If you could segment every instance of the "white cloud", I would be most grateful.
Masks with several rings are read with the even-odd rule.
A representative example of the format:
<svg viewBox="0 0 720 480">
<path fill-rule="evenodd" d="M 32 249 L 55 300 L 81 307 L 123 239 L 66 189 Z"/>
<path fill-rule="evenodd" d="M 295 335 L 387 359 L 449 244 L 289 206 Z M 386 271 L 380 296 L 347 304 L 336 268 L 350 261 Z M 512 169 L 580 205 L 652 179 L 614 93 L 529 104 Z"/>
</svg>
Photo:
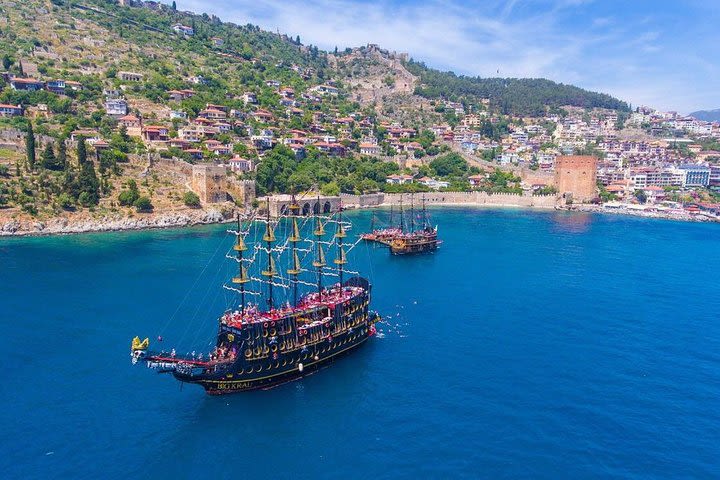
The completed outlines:
<svg viewBox="0 0 720 480">
<path fill-rule="evenodd" d="M 222 19 L 241 24 L 252 23 L 273 31 L 278 30 L 293 36 L 300 35 L 304 44 L 313 44 L 329 50 L 375 43 L 391 50 L 406 52 L 433 67 L 452 70 L 458 73 L 485 76 L 500 76 L 543 77 L 615 94 L 635 104 L 640 102 L 686 110 L 697 107 L 699 89 L 684 95 L 681 79 L 686 73 L 672 70 L 684 62 L 672 51 L 670 55 L 661 45 L 664 34 L 652 28 L 653 18 L 643 17 L 642 30 L 627 21 L 617 22 L 611 17 L 584 14 L 592 0 L 512 0 L 485 2 L 478 6 L 461 4 L 456 0 L 436 0 L 407 4 L 384 0 L 372 4 L 356 0 L 268 0 L 261 2 L 242 0 L 208 3 L 198 0 L 183 1 L 182 8 L 215 14 Z M 704 90 L 709 106 L 720 105 L 720 98 L 708 88 Z M 713 66 L 699 56 L 693 61 L 707 72 Z M 665 73 L 658 75 L 658 61 L 667 62 Z"/>
</svg>

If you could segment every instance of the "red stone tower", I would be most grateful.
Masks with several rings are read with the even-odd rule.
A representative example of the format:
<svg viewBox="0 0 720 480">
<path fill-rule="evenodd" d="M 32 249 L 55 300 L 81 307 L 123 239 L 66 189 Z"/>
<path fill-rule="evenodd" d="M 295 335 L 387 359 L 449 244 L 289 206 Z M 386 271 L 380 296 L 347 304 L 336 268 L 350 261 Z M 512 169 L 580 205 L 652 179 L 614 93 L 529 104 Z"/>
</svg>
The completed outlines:
<svg viewBox="0 0 720 480">
<path fill-rule="evenodd" d="M 558 191 L 561 196 L 566 199 L 578 203 L 590 202 L 597 197 L 597 187 L 596 183 L 598 158 L 593 156 L 560 156 L 556 158 L 555 167 L 555 178 Z"/>
</svg>

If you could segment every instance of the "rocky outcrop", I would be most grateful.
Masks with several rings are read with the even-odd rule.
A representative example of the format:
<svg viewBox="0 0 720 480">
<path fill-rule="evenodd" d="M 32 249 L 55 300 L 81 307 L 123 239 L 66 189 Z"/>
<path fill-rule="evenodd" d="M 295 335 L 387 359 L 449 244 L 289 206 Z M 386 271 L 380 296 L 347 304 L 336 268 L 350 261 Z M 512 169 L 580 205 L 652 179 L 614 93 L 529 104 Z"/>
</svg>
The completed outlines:
<svg viewBox="0 0 720 480">
<path fill-rule="evenodd" d="M 86 218 L 61 217 L 43 221 L 21 221 L 17 219 L 12 219 L 4 222 L 0 221 L 0 236 L 43 235 L 130 230 L 139 230 L 157 228 L 179 227 L 204 224 L 220 223 L 232 219 L 235 213 L 231 210 L 223 210 L 211 208 L 206 210 L 189 210 L 174 212 L 167 212 L 156 214 L 140 214 L 130 217 L 125 216 L 94 218 Z"/>
</svg>

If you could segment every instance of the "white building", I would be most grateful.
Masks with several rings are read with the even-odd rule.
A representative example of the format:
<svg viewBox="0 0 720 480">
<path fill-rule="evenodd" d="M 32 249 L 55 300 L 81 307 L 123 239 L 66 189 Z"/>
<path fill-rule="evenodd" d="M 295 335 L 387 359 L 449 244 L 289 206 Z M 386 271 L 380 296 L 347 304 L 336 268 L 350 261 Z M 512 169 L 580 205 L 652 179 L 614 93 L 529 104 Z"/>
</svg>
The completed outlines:
<svg viewBox="0 0 720 480">
<path fill-rule="evenodd" d="M 236 156 L 229 160 L 228 164 L 230 169 L 235 172 L 247 172 L 253 170 L 253 164 L 252 160 L 242 158 L 238 156 Z"/>
<path fill-rule="evenodd" d="M 181 24 L 175 24 L 172 28 L 174 32 L 185 36 L 193 36 L 194 34 L 194 30 L 192 27 L 183 25 Z"/>
<path fill-rule="evenodd" d="M 405 184 L 413 182 L 413 176 L 409 175 L 399 174 L 393 174 L 386 177 L 386 183 L 393 184 Z"/>
<path fill-rule="evenodd" d="M 143 74 L 134 72 L 126 71 L 119 71 L 117 75 L 118 78 L 123 81 L 138 82 L 142 81 L 143 77 Z"/>
<path fill-rule="evenodd" d="M 108 99 L 105 103 L 105 110 L 108 115 L 117 116 L 123 116 L 127 114 L 128 109 L 126 100 L 122 99 Z"/>
</svg>

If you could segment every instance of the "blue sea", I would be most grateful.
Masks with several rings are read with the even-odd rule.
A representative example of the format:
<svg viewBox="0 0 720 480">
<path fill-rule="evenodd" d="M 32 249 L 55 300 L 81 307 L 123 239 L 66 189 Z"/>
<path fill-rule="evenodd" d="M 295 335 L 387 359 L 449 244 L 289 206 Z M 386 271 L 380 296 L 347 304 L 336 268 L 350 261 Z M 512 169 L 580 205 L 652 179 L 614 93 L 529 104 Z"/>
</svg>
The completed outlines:
<svg viewBox="0 0 720 480">
<path fill-rule="evenodd" d="M 319 373 L 271 390 L 216 397 L 130 362 L 129 343 L 136 334 L 181 351 L 208 351 L 216 329 L 216 318 L 234 299 L 221 285 L 236 265 L 224 258 L 233 241 L 224 226 L 42 238 L 0 239 L 0 315 L 3 343 L 0 477 L 5 478 L 275 478 L 282 479 L 489 478 L 582 479 L 593 478 L 719 478 L 720 466 L 720 225 L 564 212 L 449 208 L 431 211 L 444 243 L 437 253 L 413 257 L 391 257 L 386 249 L 360 244 L 351 253 L 355 266 L 373 281 L 373 307 L 385 316 L 378 337 Z M 355 234 L 369 227 L 370 212 L 351 212 Z"/>
</svg>

